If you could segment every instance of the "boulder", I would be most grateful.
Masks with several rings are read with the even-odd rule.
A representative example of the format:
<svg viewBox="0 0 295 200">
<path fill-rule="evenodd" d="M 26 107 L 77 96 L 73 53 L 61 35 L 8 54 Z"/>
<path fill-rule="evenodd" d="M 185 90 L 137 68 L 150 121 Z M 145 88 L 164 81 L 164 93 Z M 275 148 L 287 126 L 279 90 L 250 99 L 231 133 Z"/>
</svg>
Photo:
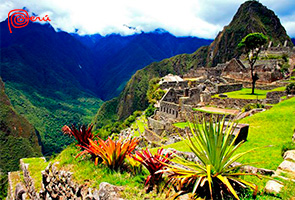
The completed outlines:
<svg viewBox="0 0 295 200">
<path fill-rule="evenodd" d="M 286 160 L 295 162 L 295 150 L 288 150 L 290 151 L 286 151 L 283 158 Z"/>
<path fill-rule="evenodd" d="M 278 168 L 282 170 L 290 172 L 295 173 L 295 163 L 287 160 L 284 160 L 279 166 Z"/>
<path fill-rule="evenodd" d="M 278 181 L 271 180 L 269 181 L 268 181 L 264 189 L 266 193 L 278 194 L 281 190 L 283 186 L 283 185 L 277 182 Z"/>
<path fill-rule="evenodd" d="M 124 190 L 124 188 L 119 186 L 115 186 L 110 184 L 106 182 L 101 182 L 99 186 L 99 192 L 98 190 L 99 199 L 102 200 L 123 200 L 120 196 L 120 192 Z"/>
</svg>

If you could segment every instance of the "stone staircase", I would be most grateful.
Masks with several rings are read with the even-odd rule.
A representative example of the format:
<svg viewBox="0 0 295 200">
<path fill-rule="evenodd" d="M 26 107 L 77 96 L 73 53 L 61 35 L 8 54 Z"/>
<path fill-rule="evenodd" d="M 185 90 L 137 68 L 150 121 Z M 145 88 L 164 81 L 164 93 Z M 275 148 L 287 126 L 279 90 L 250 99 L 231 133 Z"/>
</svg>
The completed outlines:
<svg viewBox="0 0 295 200">
<path fill-rule="evenodd" d="M 284 157 L 283 155 L 284 160 L 279 166 L 275 172 L 276 173 L 272 176 L 275 178 L 279 178 L 283 180 L 289 181 L 293 181 L 295 184 L 295 150 L 290 150 L 285 152 Z M 268 193 L 276 194 L 280 193 L 280 192 L 284 186 L 284 185 L 274 180 L 269 180 L 266 185 L 265 190 Z"/>
</svg>

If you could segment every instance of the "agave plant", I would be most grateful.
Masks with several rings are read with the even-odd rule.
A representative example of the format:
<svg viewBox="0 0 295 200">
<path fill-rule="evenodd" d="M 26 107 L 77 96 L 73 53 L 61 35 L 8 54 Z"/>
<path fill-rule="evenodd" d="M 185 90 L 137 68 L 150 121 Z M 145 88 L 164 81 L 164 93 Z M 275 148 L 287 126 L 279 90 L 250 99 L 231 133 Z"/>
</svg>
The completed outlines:
<svg viewBox="0 0 295 200">
<path fill-rule="evenodd" d="M 105 141 L 99 138 L 98 139 L 97 141 L 92 141 L 94 140 L 89 139 L 89 145 L 83 146 L 84 145 L 79 145 L 86 150 L 80 153 L 75 157 L 77 157 L 83 154 L 88 153 L 95 156 L 95 164 L 97 165 L 99 158 L 103 159 L 102 160 L 102 163 L 112 170 L 116 170 L 116 172 L 123 163 L 126 156 L 127 155 L 131 154 L 131 153 L 135 148 L 138 144 L 138 139 L 134 138 L 129 138 L 125 139 L 121 138 L 116 141 L 112 140 L 110 137 Z"/>
<path fill-rule="evenodd" d="M 93 126 L 91 123 L 86 129 L 86 125 L 81 125 L 78 129 L 73 125 L 70 127 L 66 125 L 62 127 L 62 132 L 65 134 L 70 136 L 70 137 L 74 136 L 78 143 L 78 145 L 87 145 L 89 144 L 89 140 L 87 139 L 93 139 L 94 137 L 93 133 L 92 135 L 92 130 Z"/>
<path fill-rule="evenodd" d="M 136 151 L 136 156 L 133 156 L 133 158 L 141 163 L 146 167 L 150 174 L 147 178 L 145 185 L 149 184 L 148 191 L 152 190 L 154 185 L 160 181 L 162 177 L 162 173 L 155 173 L 163 169 L 165 163 L 169 163 L 169 161 L 172 157 L 172 153 L 168 152 L 164 152 L 163 148 L 157 150 L 157 151 L 158 152 L 153 155 L 148 149 L 140 151 L 142 152 Z"/>
<path fill-rule="evenodd" d="M 242 145 L 244 141 L 235 144 L 238 134 L 235 137 L 233 134 L 236 123 L 230 123 L 225 126 L 225 118 L 215 124 L 211 117 L 209 122 L 203 121 L 202 125 L 194 125 L 193 123 L 189 123 L 192 136 L 187 133 L 188 141 L 184 140 L 191 150 L 199 160 L 198 162 L 190 162 L 176 155 L 176 165 L 166 164 L 164 163 L 167 167 L 159 172 L 163 173 L 164 172 L 168 174 L 169 181 L 168 179 L 167 185 L 173 186 L 176 190 L 176 197 L 184 193 L 192 192 L 193 194 L 198 193 L 199 196 L 214 199 L 226 198 L 229 196 L 233 196 L 237 199 L 239 199 L 237 192 L 239 189 L 249 187 L 254 190 L 254 196 L 257 192 L 257 187 L 256 185 L 241 178 L 243 176 L 253 175 L 258 176 L 257 174 L 239 172 L 238 169 L 242 165 L 233 165 L 234 162 L 250 151 L 240 153 L 236 153 L 237 149 Z"/>
</svg>

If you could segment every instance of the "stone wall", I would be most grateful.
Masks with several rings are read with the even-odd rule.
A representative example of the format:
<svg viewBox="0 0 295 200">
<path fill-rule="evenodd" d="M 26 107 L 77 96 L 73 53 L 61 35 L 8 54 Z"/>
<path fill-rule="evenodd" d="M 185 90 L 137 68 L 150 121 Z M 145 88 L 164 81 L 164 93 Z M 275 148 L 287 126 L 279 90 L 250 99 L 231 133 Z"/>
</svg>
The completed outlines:
<svg viewBox="0 0 295 200">
<path fill-rule="evenodd" d="M 49 163 L 49 164 L 43 172 L 42 170 L 42 188 L 39 194 L 41 200 L 42 199 L 81 199 L 98 200 L 100 199 L 98 193 L 99 192 L 95 189 L 94 191 L 90 188 L 87 187 L 87 184 L 80 185 L 72 181 L 72 173 L 66 171 L 58 170 L 55 165 L 58 163 L 53 164 Z"/>
<path fill-rule="evenodd" d="M 20 166 L 23 172 L 23 176 L 26 189 L 26 193 L 29 198 L 33 200 L 38 200 L 40 199 L 38 193 L 36 191 L 34 181 L 32 177 L 31 177 L 28 169 L 29 165 L 30 164 L 25 164 L 23 160 L 21 158 L 20 161 Z"/>
<path fill-rule="evenodd" d="M 282 97 L 287 95 L 285 91 L 271 91 L 273 92 L 268 92 L 266 95 L 266 99 L 264 101 L 265 104 L 276 104 L 280 102 L 281 98 Z"/>
<path fill-rule="evenodd" d="M 161 89 L 167 89 L 172 88 L 179 89 L 183 89 L 188 87 L 188 81 L 178 81 L 180 82 L 175 81 L 171 81 L 169 82 L 163 82 L 160 86 Z"/>
<path fill-rule="evenodd" d="M 218 107 L 219 108 L 227 108 L 240 109 L 244 107 L 246 105 L 252 103 L 258 103 L 262 104 L 263 102 L 263 100 L 258 99 L 241 99 L 225 98 L 226 99 L 218 98 L 211 98 L 210 106 L 211 105 L 213 105 Z"/>
<path fill-rule="evenodd" d="M 218 85 L 216 86 L 216 90 L 218 94 L 223 93 L 225 93 L 235 91 L 241 90 L 243 87 L 243 85 L 241 84 L 226 84 L 222 85 Z"/>
<path fill-rule="evenodd" d="M 150 117 L 148 117 L 148 125 L 149 129 L 153 130 L 157 135 L 161 135 L 163 131 L 164 131 L 166 126 L 164 122 L 162 121 L 156 120 Z"/>
<path fill-rule="evenodd" d="M 163 101 L 161 101 L 160 104 L 159 113 L 160 115 L 165 117 L 166 116 L 170 118 L 178 118 L 179 114 L 179 105 L 174 103 Z"/>
</svg>

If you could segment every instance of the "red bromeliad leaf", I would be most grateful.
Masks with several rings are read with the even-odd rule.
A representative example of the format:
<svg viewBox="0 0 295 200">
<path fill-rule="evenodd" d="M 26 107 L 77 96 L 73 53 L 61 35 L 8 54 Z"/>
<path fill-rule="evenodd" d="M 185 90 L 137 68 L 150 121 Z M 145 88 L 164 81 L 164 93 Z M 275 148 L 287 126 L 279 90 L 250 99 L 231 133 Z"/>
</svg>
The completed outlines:
<svg viewBox="0 0 295 200">
<path fill-rule="evenodd" d="M 168 158 L 169 158 L 173 155 L 170 153 L 165 154 L 162 152 L 164 152 L 162 148 L 160 149 L 158 149 L 157 153 L 154 155 L 147 149 L 140 152 L 136 151 L 136 156 L 133 156 L 133 159 L 139 162 L 140 162 L 147 168 L 150 173 L 150 174 L 147 179 L 146 184 L 152 179 L 155 180 L 159 179 L 162 175 L 162 173 L 155 173 L 160 170 L 165 166 L 163 163 L 167 163 L 169 162 Z"/>
<path fill-rule="evenodd" d="M 73 124 L 71 127 L 67 126 L 66 125 L 62 127 L 62 132 L 70 136 L 74 136 L 78 143 L 78 145 L 87 145 L 89 144 L 89 140 L 87 139 L 93 139 L 94 135 L 93 137 L 92 130 L 93 126 L 94 125 L 90 124 L 87 129 L 85 125 L 80 126 L 78 130 Z"/>
</svg>

